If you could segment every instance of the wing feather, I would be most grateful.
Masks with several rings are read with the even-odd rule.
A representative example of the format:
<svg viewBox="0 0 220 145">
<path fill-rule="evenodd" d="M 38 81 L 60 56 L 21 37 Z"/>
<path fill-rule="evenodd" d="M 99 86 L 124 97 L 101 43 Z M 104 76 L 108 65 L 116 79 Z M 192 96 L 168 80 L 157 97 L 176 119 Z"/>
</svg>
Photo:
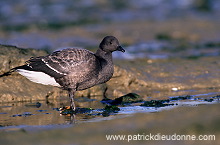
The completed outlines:
<svg viewBox="0 0 220 145">
<path fill-rule="evenodd" d="M 57 71 L 58 72 L 66 75 L 67 74 L 74 70 L 74 68 L 75 68 L 80 65 L 84 63 L 88 63 L 95 59 L 95 57 L 93 53 L 85 49 L 68 48 L 70 49 L 66 49 L 59 51 L 57 51 L 53 53 L 52 54 L 47 56 L 42 59 L 45 63 L 49 67 Z"/>
<path fill-rule="evenodd" d="M 76 71 L 80 71 L 79 67 L 80 68 L 83 69 L 81 65 L 84 64 L 83 66 L 86 67 L 92 62 L 95 62 L 96 57 L 95 57 L 94 53 L 91 52 L 85 49 L 68 48 L 60 51 L 56 51 L 49 55 L 45 56 L 32 58 L 28 61 L 26 62 L 27 64 L 25 65 L 20 67 L 19 69 L 21 69 L 21 67 L 23 67 L 23 69 L 35 71 L 43 72 L 53 77 L 58 78 L 62 77 L 69 74 L 70 73 Z"/>
</svg>

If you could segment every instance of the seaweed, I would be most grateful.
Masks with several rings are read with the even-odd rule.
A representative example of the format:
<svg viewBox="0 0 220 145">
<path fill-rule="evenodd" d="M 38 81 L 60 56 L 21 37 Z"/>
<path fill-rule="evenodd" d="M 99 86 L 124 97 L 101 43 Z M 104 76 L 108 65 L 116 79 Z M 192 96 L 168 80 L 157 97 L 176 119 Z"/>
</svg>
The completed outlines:
<svg viewBox="0 0 220 145">
<path fill-rule="evenodd" d="M 185 96 L 183 96 L 173 97 L 168 100 L 172 101 L 183 100 L 192 99 L 193 97 L 194 96 L 187 95 Z"/>
<path fill-rule="evenodd" d="M 151 107 L 162 107 L 174 105 L 176 104 L 169 104 L 170 100 L 168 99 L 164 100 L 157 100 L 145 101 L 143 105 L 142 103 L 140 106 Z"/>
<path fill-rule="evenodd" d="M 211 98 L 209 99 L 204 99 L 204 101 L 211 102 L 213 102 L 215 100 Z"/>
<path fill-rule="evenodd" d="M 193 97 L 194 96 L 186 95 L 188 96 L 183 96 L 173 97 L 169 99 L 161 100 L 157 100 L 145 101 L 143 105 L 142 103 L 141 106 L 150 107 L 162 107 L 174 105 L 176 105 L 178 104 L 170 103 L 172 101 L 176 101 L 183 100 L 192 99 Z"/>
<path fill-rule="evenodd" d="M 111 115 L 113 113 L 118 113 L 120 110 L 121 109 L 116 106 L 106 105 L 103 112 L 101 113 L 103 117 L 107 117 Z"/>
<path fill-rule="evenodd" d="M 75 109 L 77 110 L 73 111 L 70 106 L 60 108 L 60 110 L 59 108 L 60 114 L 65 115 L 80 114 L 85 114 L 91 116 L 97 116 L 101 115 L 105 117 L 110 116 L 112 114 L 118 113 L 119 110 L 120 112 L 120 108 L 117 108 L 119 107 L 112 105 L 114 106 L 110 105 L 106 105 L 103 109 L 99 109 L 97 110 L 90 108 L 77 108 Z M 98 113 L 93 113 L 95 112 L 100 112 Z"/>
</svg>

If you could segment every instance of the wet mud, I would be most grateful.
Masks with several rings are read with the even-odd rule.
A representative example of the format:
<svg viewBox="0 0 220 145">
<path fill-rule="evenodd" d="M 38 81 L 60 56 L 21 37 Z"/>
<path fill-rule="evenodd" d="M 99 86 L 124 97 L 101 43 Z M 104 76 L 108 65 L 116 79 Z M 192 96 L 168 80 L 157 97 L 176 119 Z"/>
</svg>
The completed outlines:
<svg viewBox="0 0 220 145">
<path fill-rule="evenodd" d="M 100 104 L 100 108 L 92 109 L 93 105 L 89 108 L 78 108 L 77 112 L 71 112 L 61 113 L 58 107 L 61 103 L 54 101 L 47 104 L 45 102 L 27 103 L 10 103 L 4 106 L 1 106 L 0 121 L 1 125 L 0 132 L 1 136 L 0 138 L 2 143 L 7 144 L 24 144 L 28 143 L 35 144 L 73 144 L 95 142 L 99 144 L 103 143 L 112 144 L 111 141 L 106 141 L 106 135 L 113 134 L 150 134 L 148 133 L 157 134 L 173 134 L 171 133 L 196 135 L 205 134 L 213 134 L 217 137 L 219 137 L 219 120 L 218 113 L 220 100 L 219 99 L 219 93 L 215 93 L 180 96 L 173 96 L 163 100 L 155 100 L 136 102 L 126 102 L 116 106 L 106 105 L 99 100 L 93 100 Z M 147 143 L 158 144 L 158 141 L 131 141 L 134 143 L 143 144 Z M 178 141 L 179 143 L 199 143 L 195 141 Z M 177 143 L 176 141 L 164 141 L 163 144 Z M 127 144 L 127 141 L 113 141 L 116 143 Z M 206 141 L 206 143 L 217 143 L 218 140 L 214 141 Z M 99 140 L 94 141 L 94 138 L 99 138 Z M 17 137 L 19 137 L 19 142 L 17 142 Z M 86 101 L 82 103 L 89 103 Z M 81 102 L 76 102 L 77 104 Z"/>
</svg>

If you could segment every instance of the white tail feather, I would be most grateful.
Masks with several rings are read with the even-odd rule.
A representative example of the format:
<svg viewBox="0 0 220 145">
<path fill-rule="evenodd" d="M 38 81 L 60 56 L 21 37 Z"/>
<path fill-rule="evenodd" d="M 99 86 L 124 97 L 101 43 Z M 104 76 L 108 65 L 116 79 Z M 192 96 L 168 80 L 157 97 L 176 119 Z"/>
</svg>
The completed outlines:
<svg viewBox="0 0 220 145">
<path fill-rule="evenodd" d="M 16 71 L 20 74 L 24 76 L 28 79 L 33 82 L 42 84 L 47 85 L 57 86 L 60 87 L 60 85 L 56 82 L 54 78 L 42 72 L 30 71 L 23 69 L 17 69 Z"/>
</svg>

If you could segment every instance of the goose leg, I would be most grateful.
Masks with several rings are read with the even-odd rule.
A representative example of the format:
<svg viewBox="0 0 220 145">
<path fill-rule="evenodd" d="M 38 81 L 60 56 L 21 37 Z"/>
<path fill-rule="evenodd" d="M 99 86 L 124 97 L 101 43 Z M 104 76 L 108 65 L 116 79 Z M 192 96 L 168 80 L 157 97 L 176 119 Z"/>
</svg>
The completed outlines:
<svg viewBox="0 0 220 145">
<path fill-rule="evenodd" d="M 68 89 L 69 97 L 70 101 L 70 105 L 73 111 L 75 111 L 76 107 L 75 108 L 74 98 L 75 90 L 73 89 Z"/>
</svg>

